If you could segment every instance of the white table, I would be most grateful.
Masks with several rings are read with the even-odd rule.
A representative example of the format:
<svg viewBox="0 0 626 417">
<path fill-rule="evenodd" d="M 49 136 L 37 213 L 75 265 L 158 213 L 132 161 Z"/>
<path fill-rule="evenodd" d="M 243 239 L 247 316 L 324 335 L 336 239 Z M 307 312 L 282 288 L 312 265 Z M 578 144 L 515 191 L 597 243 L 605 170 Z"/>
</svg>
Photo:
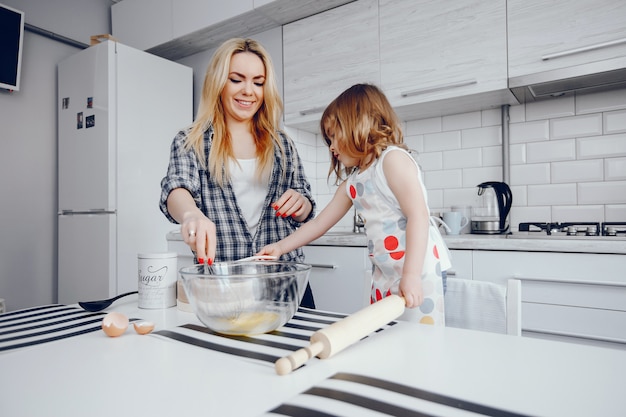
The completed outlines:
<svg viewBox="0 0 626 417">
<path fill-rule="evenodd" d="M 367 338 L 326 360 L 314 359 L 306 366 L 286 376 L 276 376 L 272 364 L 248 360 L 155 335 L 138 336 L 131 327 L 119 338 L 109 338 L 99 331 L 43 344 L 0 352 L 0 415 L 13 417 L 53 415 L 58 416 L 102 416 L 123 415 L 146 416 L 259 416 L 284 403 L 312 402 L 320 404 L 328 400 L 299 394 L 313 386 L 329 384 L 328 378 L 339 372 L 375 377 L 449 397 L 519 414 L 546 416 L 623 416 L 626 411 L 626 355 L 625 351 L 456 329 L 400 323 Z M 176 328 L 178 324 L 199 323 L 194 315 L 173 308 L 162 310 L 140 310 L 135 296 L 117 301 L 108 311 L 121 311 L 156 323 L 156 331 Z M 373 395 L 397 405 L 416 406 L 426 413 L 441 410 L 441 405 L 429 401 L 413 400 L 394 393 L 369 393 L 365 390 L 363 396 Z M 447 409 L 442 415 L 468 415 L 464 411 L 454 414 L 455 409 Z"/>
</svg>

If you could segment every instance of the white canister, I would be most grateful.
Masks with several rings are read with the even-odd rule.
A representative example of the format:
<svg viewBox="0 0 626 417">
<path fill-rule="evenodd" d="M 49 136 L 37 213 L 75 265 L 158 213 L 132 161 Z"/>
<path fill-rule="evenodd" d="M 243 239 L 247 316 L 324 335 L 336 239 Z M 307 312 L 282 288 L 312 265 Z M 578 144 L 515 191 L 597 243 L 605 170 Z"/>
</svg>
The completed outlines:
<svg viewBox="0 0 626 417">
<path fill-rule="evenodd" d="M 173 252 L 166 252 L 164 253 L 158 253 L 138 254 L 138 307 L 148 309 L 159 309 L 172 307 L 176 305 L 177 277 L 178 273 L 177 268 L 177 254 Z"/>
</svg>

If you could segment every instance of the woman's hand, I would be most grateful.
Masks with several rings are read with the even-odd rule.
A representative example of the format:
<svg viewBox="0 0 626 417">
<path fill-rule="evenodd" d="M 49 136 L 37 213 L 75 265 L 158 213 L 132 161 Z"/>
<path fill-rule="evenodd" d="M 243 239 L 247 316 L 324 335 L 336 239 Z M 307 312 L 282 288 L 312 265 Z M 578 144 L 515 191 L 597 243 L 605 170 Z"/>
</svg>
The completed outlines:
<svg viewBox="0 0 626 417">
<path fill-rule="evenodd" d="M 191 249 L 195 253 L 199 263 L 207 262 L 210 266 L 215 258 L 216 244 L 216 228 L 214 223 L 204 215 L 204 214 L 196 205 L 189 191 L 183 188 L 176 188 L 170 192 L 167 201 L 167 207 L 168 211 L 173 218 L 181 224 L 181 234 L 185 243 L 189 245 Z"/>
<path fill-rule="evenodd" d="M 414 274 L 403 274 L 399 284 L 399 295 L 405 298 L 406 308 L 415 308 L 422 304 L 424 298 L 422 286 L 422 279 L 420 275 Z"/>
<path fill-rule="evenodd" d="M 181 233 L 186 244 L 195 252 L 198 262 L 202 264 L 206 262 L 208 265 L 212 265 L 216 249 L 216 225 L 199 211 L 186 212 L 183 216 L 183 220 L 181 223 Z"/>
<path fill-rule="evenodd" d="M 307 198 L 298 192 L 292 189 L 288 189 L 276 202 L 272 202 L 272 207 L 276 212 L 276 216 L 285 218 L 289 216 L 300 222 L 304 221 L 309 215 L 312 209 L 312 204 Z"/>
</svg>

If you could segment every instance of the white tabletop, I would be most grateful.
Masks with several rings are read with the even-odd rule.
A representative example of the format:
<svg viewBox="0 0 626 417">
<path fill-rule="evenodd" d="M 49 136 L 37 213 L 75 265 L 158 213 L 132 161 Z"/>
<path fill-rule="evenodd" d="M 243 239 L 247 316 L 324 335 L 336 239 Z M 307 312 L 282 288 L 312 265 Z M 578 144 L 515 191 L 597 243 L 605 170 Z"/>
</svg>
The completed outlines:
<svg viewBox="0 0 626 417">
<path fill-rule="evenodd" d="M 398 323 L 351 346 L 329 359 L 314 359 L 305 366 L 286 376 L 277 376 L 271 363 L 246 359 L 185 343 L 155 334 L 140 336 L 130 327 L 122 337 L 109 338 L 100 330 L 66 339 L 0 352 L 0 415 L 13 417 L 51 415 L 75 416 L 150 415 L 260 416 L 283 404 L 323 404 L 329 400 L 316 396 L 300 394 L 312 387 L 331 387 L 341 384 L 331 377 L 339 372 L 373 377 L 397 383 L 464 404 L 471 403 L 493 408 L 499 416 L 510 412 L 525 415 L 550 416 L 623 416 L 626 409 L 626 351 L 457 329 Z M 155 331 L 176 329 L 179 324 L 200 323 L 194 315 L 171 308 L 163 310 L 140 310 L 134 296 L 117 301 L 108 311 L 118 311 L 156 323 Z M 361 394 L 397 405 L 434 413 L 443 409 L 441 404 L 383 390 L 369 392 L 367 388 Z M 464 411 L 446 407 L 441 415 L 469 415 Z M 327 406 L 338 413 L 343 408 L 332 402 Z"/>
</svg>

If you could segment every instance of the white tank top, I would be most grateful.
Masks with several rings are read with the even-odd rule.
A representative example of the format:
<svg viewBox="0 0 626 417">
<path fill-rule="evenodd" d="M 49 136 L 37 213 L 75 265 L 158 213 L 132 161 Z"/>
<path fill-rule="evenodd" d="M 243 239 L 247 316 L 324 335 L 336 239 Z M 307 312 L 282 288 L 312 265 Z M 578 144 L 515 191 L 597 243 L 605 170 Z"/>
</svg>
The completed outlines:
<svg viewBox="0 0 626 417">
<path fill-rule="evenodd" d="M 230 165 L 231 185 L 237 200 L 238 205 L 247 223 L 251 235 L 254 236 L 259 222 L 268 189 L 268 181 L 259 182 L 255 176 L 257 164 L 256 158 L 253 159 L 238 159 L 236 162 L 231 160 Z"/>
</svg>

